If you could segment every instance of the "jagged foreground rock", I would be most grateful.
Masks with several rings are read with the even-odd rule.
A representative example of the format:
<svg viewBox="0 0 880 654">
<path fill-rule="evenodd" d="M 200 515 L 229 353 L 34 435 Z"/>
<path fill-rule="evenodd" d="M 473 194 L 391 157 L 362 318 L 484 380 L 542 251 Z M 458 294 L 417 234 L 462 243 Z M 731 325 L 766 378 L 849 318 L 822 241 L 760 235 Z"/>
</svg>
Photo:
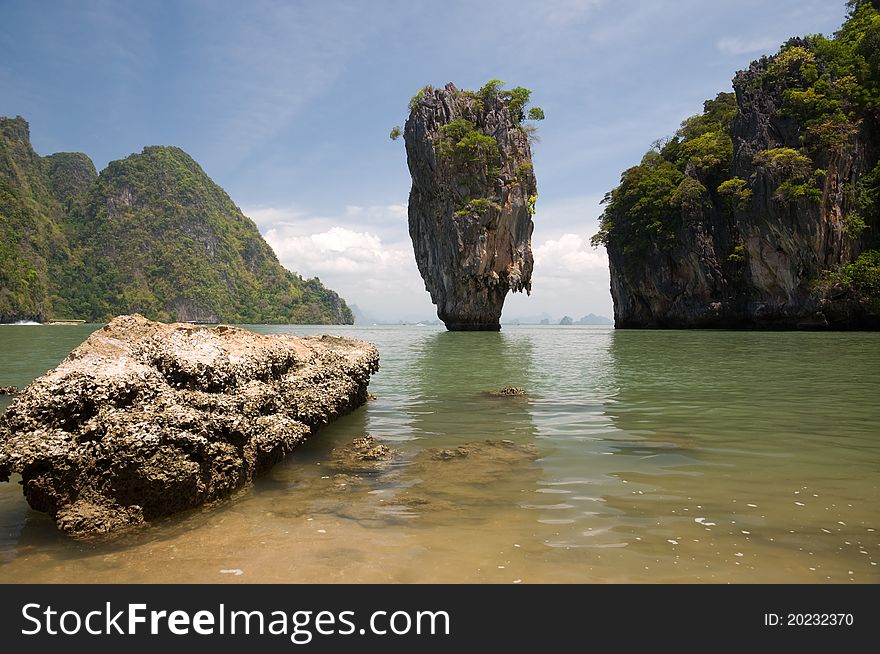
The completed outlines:
<svg viewBox="0 0 880 654">
<path fill-rule="evenodd" d="M 408 164 L 412 179 L 408 219 L 417 265 L 441 319 L 450 330 L 498 330 L 503 304 L 508 291 L 530 291 L 533 260 L 530 241 L 533 228 L 531 216 L 537 195 L 528 137 L 522 126 L 522 107 L 511 107 L 510 97 L 494 89 L 479 94 L 460 91 L 451 83 L 441 89 L 425 88 L 414 98 L 404 132 Z"/>
<path fill-rule="evenodd" d="M 263 336 L 225 325 L 209 329 L 180 324 L 165 325 L 134 315 L 119 317 L 90 336 L 57 367 L 27 387 L 0 418 L 0 480 L 8 481 L 11 473 L 21 474 L 24 493 L 32 508 L 52 515 L 60 529 L 74 536 L 99 535 L 223 498 L 283 457 L 324 424 L 366 402 L 369 376 L 378 369 L 378 351 L 370 343 L 328 336 L 303 338 L 281 335 Z"/>
</svg>

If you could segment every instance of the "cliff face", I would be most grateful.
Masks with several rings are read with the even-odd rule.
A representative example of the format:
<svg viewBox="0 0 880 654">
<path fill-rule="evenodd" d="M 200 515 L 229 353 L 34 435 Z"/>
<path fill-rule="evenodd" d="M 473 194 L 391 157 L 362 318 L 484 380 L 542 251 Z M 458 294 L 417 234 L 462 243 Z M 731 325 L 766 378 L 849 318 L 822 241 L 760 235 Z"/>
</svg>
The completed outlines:
<svg viewBox="0 0 880 654">
<path fill-rule="evenodd" d="M 404 132 L 408 164 L 412 179 L 408 218 L 417 265 L 441 319 L 450 330 L 498 330 L 504 299 L 509 291 L 530 291 L 533 260 L 530 241 L 533 228 L 532 215 L 537 194 L 528 136 L 522 124 L 524 105 L 496 88 L 489 86 L 478 94 L 459 90 L 449 83 L 442 89 L 425 88 L 413 101 Z"/>
<path fill-rule="evenodd" d="M 606 197 L 608 204 L 596 242 L 607 245 L 616 327 L 831 328 L 880 328 L 880 272 L 875 263 L 879 221 L 873 197 L 878 179 L 877 106 L 852 87 L 876 88 L 875 71 L 846 63 L 860 59 L 858 42 L 850 43 L 845 27 L 834 41 L 817 37 L 789 40 L 778 56 L 761 59 L 734 78 L 735 97 L 725 93 L 707 104 L 704 114 L 686 121 L 677 135 L 646 156 L 640 165 L 624 173 L 621 186 Z M 857 11 L 878 16 L 873 28 L 880 31 L 880 14 L 868 4 Z M 842 74 L 851 70 L 862 70 L 862 78 Z"/>
<path fill-rule="evenodd" d="M 154 146 L 120 161 L 111 162 L 98 176 L 89 157 L 80 153 L 59 153 L 42 158 L 32 150 L 26 120 L 0 118 L 0 307 L 0 322 L 28 319 L 42 321 L 54 316 L 104 321 L 116 315 L 135 312 L 163 320 L 257 323 L 353 323 L 353 316 L 343 300 L 316 279 L 305 280 L 283 268 L 255 225 L 186 153 L 178 148 Z"/>
<path fill-rule="evenodd" d="M 53 194 L 50 183 L 43 173 L 42 159 L 34 153 L 30 145 L 28 123 L 20 117 L 12 118 L 0 117 L 0 322 L 19 320 L 39 320 L 48 315 L 51 304 L 53 270 L 56 262 L 64 257 L 67 245 L 63 230 L 64 215 L 61 204 Z"/>
</svg>

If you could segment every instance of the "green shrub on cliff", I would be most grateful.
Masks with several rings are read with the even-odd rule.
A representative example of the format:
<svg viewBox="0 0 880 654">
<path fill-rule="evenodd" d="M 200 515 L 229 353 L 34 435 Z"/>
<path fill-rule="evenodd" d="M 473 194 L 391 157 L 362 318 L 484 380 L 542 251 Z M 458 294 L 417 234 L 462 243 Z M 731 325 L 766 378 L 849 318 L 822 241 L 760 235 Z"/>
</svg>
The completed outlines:
<svg viewBox="0 0 880 654">
<path fill-rule="evenodd" d="M 497 79 L 493 79 L 489 81 L 480 89 L 479 94 L 487 100 L 491 99 L 494 96 L 498 95 L 505 84 L 504 81 Z"/>
<path fill-rule="evenodd" d="M 542 108 L 538 107 L 531 107 L 528 112 L 528 119 L 535 121 L 540 121 L 545 119 L 545 114 Z"/>
<path fill-rule="evenodd" d="M 700 181 L 692 177 L 685 176 L 670 198 L 672 204 L 681 208 L 688 214 L 692 214 L 698 211 L 702 208 L 710 205 L 707 189 Z"/>
<path fill-rule="evenodd" d="M 741 245 L 736 245 L 733 251 L 727 258 L 728 261 L 734 263 L 744 263 L 746 258 L 746 250 L 745 246 Z"/>
<path fill-rule="evenodd" d="M 442 157 L 452 157 L 458 162 L 478 162 L 490 167 L 497 165 L 500 160 L 500 154 L 497 141 L 493 137 L 483 134 L 471 121 L 464 119 L 458 119 L 441 127 L 438 141 L 436 145 L 437 153 Z"/>
<path fill-rule="evenodd" d="M 674 235 L 682 223 L 683 214 L 696 215 L 711 199 L 707 188 L 716 188 L 729 174 L 733 152 L 733 144 L 728 132 L 732 120 L 736 113 L 735 96 L 731 93 L 723 93 L 705 103 L 703 113 L 686 119 L 672 138 L 655 143 L 655 147 L 644 156 L 640 164 L 624 172 L 619 186 L 605 196 L 603 202 L 606 206 L 601 218 L 599 231 L 591 240 L 593 246 L 619 244 L 625 254 L 637 254 L 650 247 L 669 248 L 674 242 Z M 693 169 L 700 178 L 685 174 L 688 169 Z"/>
<path fill-rule="evenodd" d="M 419 90 L 408 102 L 408 107 L 410 111 L 414 110 L 423 100 L 432 87 L 428 85 Z"/>
<path fill-rule="evenodd" d="M 685 175 L 679 166 L 668 160 L 660 153 L 652 151 L 647 153 L 640 164 L 624 172 L 619 186 L 604 197 L 603 201 L 606 205 L 600 224 L 599 232 L 592 238 L 592 245 L 619 243 L 627 254 L 641 252 L 653 243 L 662 247 L 669 246 L 674 242 L 674 236 L 681 220 L 681 211 L 673 198 Z"/>
<path fill-rule="evenodd" d="M 860 255 L 854 262 L 844 265 L 833 271 L 827 271 L 820 279 L 818 284 L 819 288 L 829 289 L 836 286 L 849 292 L 868 306 L 873 313 L 880 313 L 880 250 L 868 250 Z"/>
<path fill-rule="evenodd" d="M 477 198 L 469 201 L 462 209 L 455 211 L 455 215 L 463 217 L 470 217 L 477 218 L 486 214 L 491 208 L 501 212 L 501 206 L 492 200 L 485 198 Z"/>
<path fill-rule="evenodd" d="M 798 151 L 791 148 L 775 148 L 761 151 L 754 158 L 754 164 L 768 169 L 776 178 L 781 180 L 773 196 L 775 200 L 782 202 L 790 202 L 802 199 L 817 201 L 822 198 L 822 191 L 816 179 L 824 177 L 825 172 L 820 170 L 814 170 L 812 159 Z"/>
<path fill-rule="evenodd" d="M 541 107 L 533 107 L 526 109 L 531 97 L 532 91 L 527 88 L 519 86 L 509 90 L 504 89 L 505 82 L 498 79 L 491 79 L 477 91 L 463 90 L 458 91 L 459 96 L 467 99 L 470 111 L 478 113 L 484 112 L 488 103 L 501 99 L 506 105 L 511 114 L 524 130 L 528 130 L 533 134 L 536 127 L 532 125 L 524 125 L 524 120 L 540 121 L 545 119 L 545 113 Z M 410 112 L 414 111 L 424 100 L 427 94 L 433 90 L 433 86 L 427 85 L 411 98 L 408 104 L 408 108 Z"/>
<path fill-rule="evenodd" d="M 747 187 L 747 182 L 739 177 L 734 177 L 725 181 L 719 185 L 717 190 L 719 195 L 727 204 L 729 208 L 734 208 L 742 210 L 747 208 L 753 196 L 752 190 Z"/>
</svg>

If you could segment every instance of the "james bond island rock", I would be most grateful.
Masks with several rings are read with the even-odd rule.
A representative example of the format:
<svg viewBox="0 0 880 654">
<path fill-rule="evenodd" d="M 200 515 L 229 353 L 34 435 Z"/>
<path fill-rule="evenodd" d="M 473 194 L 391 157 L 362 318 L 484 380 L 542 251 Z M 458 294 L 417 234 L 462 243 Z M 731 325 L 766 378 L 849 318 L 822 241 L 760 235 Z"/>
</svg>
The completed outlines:
<svg viewBox="0 0 880 654">
<path fill-rule="evenodd" d="M 880 19 L 877 2 L 854 2 L 847 22 L 832 40 L 819 36 L 789 40 L 775 56 L 762 58 L 734 78 L 735 94 L 723 93 L 705 104 L 704 113 L 686 120 L 674 137 L 658 143 L 639 164 L 623 173 L 620 186 L 606 196 L 607 206 L 594 244 L 604 244 L 608 251 L 617 328 L 796 328 L 875 329 L 880 327 L 880 141 L 878 114 L 880 101 Z"/>
<path fill-rule="evenodd" d="M 500 81 L 494 80 L 477 92 L 460 91 L 451 83 L 440 89 L 425 87 L 412 99 L 404 133 L 412 187 L 409 198 L 408 221 L 417 265 L 441 319 L 450 330 L 499 330 L 504 299 L 509 291 L 530 291 L 533 260 L 531 248 L 532 220 L 537 194 L 529 141 L 534 125 L 523 121 L 543 119 L 543 113 L 537 106 L 526 112 L 530 91 L 520 87 L 505 92 Z"/>
<path fill-rule="evenodd" d="M 137 312 L 161 320 L 250 323 L 353 323 L 353 316 L 343 299 L 315 278 L 307 280 L 283 268 L 255 225 L 189 155 L 175 147 L 152 146 L 125 159 L 111 162 L 99 175 L 85 153 L 59 153 L 40 158 L 31 147 L 28 123 L 22 118 L 0 118 L 0 322 L 70 318 L 101 322 L 120 314 Z"/>
<path fill-rule="evenodd" d="M 88 338 L 57 367 L 27 387 L 0 418 L 0 480 L 8 481 L 13 472 L 21 475 L 24 494 L 33 509 L 49 513 L 63 532 L 80 537 L 99 535 L 221 499 L 282 458 L 324 424 L 366 402 L 369 376 L 378 369 L 378 351 L 369 343 L 333 337 L 264 336 L 224 325 L 210 329 L 181 324 L 165 325 L 134 315 L 118 317 Z"/>
</svg>

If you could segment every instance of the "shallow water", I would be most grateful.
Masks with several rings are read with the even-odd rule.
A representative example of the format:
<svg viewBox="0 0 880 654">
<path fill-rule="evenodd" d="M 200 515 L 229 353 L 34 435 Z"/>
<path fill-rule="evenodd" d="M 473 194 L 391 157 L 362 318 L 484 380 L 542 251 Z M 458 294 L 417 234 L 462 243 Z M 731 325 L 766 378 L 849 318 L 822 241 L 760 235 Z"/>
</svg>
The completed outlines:
<svg viewBox="0 0 880 654">
<path fill-rule="evenodd" d="M 382 369 L 369 386 L 376 399 L 320 432 L 285 461 L 221 506 L 172 518 L 110 544 L 84 545 L 61 537 L 47 516 L 29 510 L 17 484 L 0 484 L 0 582 L 713 582 L 880 582 L 880 333 L 641 332 L 582 327 L 507 327 L 500 333 L 448 333 L 433 327 L 253 327 L 260 332 L 335 333 L 374 341 L 380 349 Z M 95 326 L 4 326 L 0 328 L 0 385 L 23 385 L 55 364 Z M 330 451 L 368 432 L 401 452 L 387 471 L 363 474 L 359 480 L 339 476 Z M 429 450 L 488 440 L 535 446 L 535 455 L 511 447 L 502 461 L 493 449 L 449 460 L 431 458 Z M 491 397 L 485 392 L 510 385 L 526 388 L 527 397 Z"/>
</svg>

